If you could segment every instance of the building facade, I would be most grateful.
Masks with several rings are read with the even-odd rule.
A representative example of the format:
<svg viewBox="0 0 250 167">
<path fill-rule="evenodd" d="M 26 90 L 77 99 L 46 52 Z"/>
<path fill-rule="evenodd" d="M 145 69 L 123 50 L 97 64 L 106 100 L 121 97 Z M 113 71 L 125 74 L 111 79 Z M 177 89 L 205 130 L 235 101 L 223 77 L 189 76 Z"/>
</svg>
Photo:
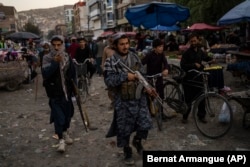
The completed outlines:
<svg viewBox="0 0 250 167">
<path fill-rule="evenodd" d="M 88 12 L 86 4 L 86 2 L 80 1 L 76 3 L 75 3 L 73 7 L 74 15 L 74 28 L 75 28 L 74 30 L 76 34 L 81 35 L 82 35 L 83 31 L 87 30 L 89 25 L 88 24 L 88 18 L 87 16 Z"/>
<path fill-rule="evenodd" d="M 81 35 L 86 36 L 84 35 L 91 36 L 99 36 L 106 30 L 112 29 L 116 26 L 115 21 L 114 9 L 113 0 L 87 0 L 85 1 L 80 1 L 75 4 L 74 4 L 73 8 L 74 14 L 74 26 L 75 34 L 79 35 L 78 31 L 79 32 L 82 32 Z"/>
<path fill-rule="evenodd" d="M 125 17 L 125 13 L 127 8 L 135 5 L 147 3 L 152 2 L 151 0 L 85 0 L 77 2 L 73 6 L 73 11 L 74 15 L 72 32 L 76 34 L 82 34 L 84 37 L 84 32 L 89 32 L 93 33 L 93 36 L 98 37 L 106 31 L 117 31 L 115 32 L 122 31 L 127 32 L 134 31 L 137 29 L 128 23 L 127 19 Z M 164 1 L 162 0 L 155 0 L 158 1 Z"/>
<path fill-rule="evenodd" d="M 99 36 L 103 31 L 103 27 L 104 21 L 105 19 L 103 17 L 105 14 L 103 3 L 103 1 L 99 0 L 87 0 L 87 3 L 89 12 L 88 17 L 88 21 L 92 23 L 92 25 L 88 28 L 90 29 L 94 32 L 94 36 Z"/>
<path fill-rule="evenodd" d="M 0 32 L 2 35 L 7 34 L 13 32 L 18 32 L 19 28 L 18 19 L 18 15 L 16 10 L 15 7 L 11 6 L 3 6 L 1 3 L 0 5 Z"/>
<path fill-rule="evenodd" d="M 74 14 L 73 5 L 64 5 L 65 22 L 66 27 L 66 31 L 68 35 L 72 34 L 74 33 L 73 28 L 74 30 Z"/>
</svg>

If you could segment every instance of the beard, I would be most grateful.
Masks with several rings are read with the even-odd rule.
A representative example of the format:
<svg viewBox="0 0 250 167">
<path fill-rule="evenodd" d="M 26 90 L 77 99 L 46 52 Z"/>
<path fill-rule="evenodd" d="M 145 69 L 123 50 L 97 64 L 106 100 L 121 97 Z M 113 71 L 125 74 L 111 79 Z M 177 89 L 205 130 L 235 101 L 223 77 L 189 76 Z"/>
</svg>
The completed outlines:
<svg viewBox="0 0 250 167">
<path fill-rule="evenodd" d="M 61 48 L 58 50 L 54 49 L 53 47 L 50 52 L 51 52 L 52 56 L 60 55 L 64 55 L 64 50 L 65 49 Z"/>
<path fill-rule="evenodd" d="M 126 53 L 125 52 L 121 52 L 117 50 L 117 53 L 121 56 L 123 57 L 124 56 L 128 55 L 129 51 L 128 53 L 128 49 Z"/>
<path fill-rule="evenodd" d="M 199 44 L 193 44 L 189 46 L 194 49 L 195 49 L 196 47 L 197 49 Z"/>
</svg>

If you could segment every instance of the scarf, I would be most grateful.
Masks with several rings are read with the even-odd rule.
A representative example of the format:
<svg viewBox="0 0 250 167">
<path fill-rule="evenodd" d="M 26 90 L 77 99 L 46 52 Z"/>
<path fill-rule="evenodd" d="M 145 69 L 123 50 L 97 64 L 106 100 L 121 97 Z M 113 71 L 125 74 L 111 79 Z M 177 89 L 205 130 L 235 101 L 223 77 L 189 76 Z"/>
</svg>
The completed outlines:
<svg viewBox="0 0 250 167">
<path fill-rule="evenodd" d="M 64 48 L 63 47 L 59 50 L 54 50 L 56 49 L 52 48 L 49 54 L 48 55 L 49 58 L 52 59 L 57 55 L 63 56 L 61 57 L 63 58 L 59 65 L 60 71 L 61 81 L 65 97 L 68 102 L 67 88 L 66 90 L 65 79 L 66 73 L 69 67 L 69 56 L 64 52 Z"/>
</svg>

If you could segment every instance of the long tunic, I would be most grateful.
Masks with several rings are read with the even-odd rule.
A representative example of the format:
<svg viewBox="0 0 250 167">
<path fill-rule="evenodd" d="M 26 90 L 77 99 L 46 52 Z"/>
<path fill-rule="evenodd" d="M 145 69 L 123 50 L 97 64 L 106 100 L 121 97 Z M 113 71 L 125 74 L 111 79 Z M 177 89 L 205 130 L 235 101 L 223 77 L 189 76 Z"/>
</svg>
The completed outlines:
<svg viewBox="0 0 250 167">
<path fill-rule="evenodd" d="M 193 48 L 189 48 L 182 56 L 182 58 L 180 64 L 181 68 L 186 72 L 186 75 L 184 79 L 184 84 L 183 84 L 185 95 L 185 99 L 188 104 L 190 104 L 194 99 L 196 97 L 201 93 L 203 89 L 202 88 L 203 84 L 202 83 L 202 78 L 201 76 L 197 77 L 197 73 L 195 72 L 188 72 L 189 70 L 194 69 L 201 71 L 205 68 L 204 67 L 203 65 L 199 68 L 196 67 L 195 64 L 196 63 L 202 64 L 202 60 L 203 61 L 207 62 L 212 60 L 212 58 L 206 55 L 199 47 L 197 51 L 196 52 Z M 196 83 L 195 85 L 192 81 L 193 86 L 191 85 L 190 84 L 190 80 L 196 81 Z"/>
<path fill-rule="evenodd" d="M 201 94 L 203 89 L 202 76 L 197 77 L 197 73 L 195 72 L 188 72 L 189 70 L 194 69 L 201 71 L 205 68 L 204 67 L 203 65 L 199 68 L 197 68 L 195 64 L 196 63 L 202 64 L 202 61 L 206 61 L 207 62 L 211 60 L 212 60 L 212 58 L 206 55 L 199 47 L 197 51 L 196 52 L 193 48 L 189 48 L 182 56 L 182 58 L 180 64 L 181 68 L 186 72 L 186 76 L 185 76 L 183 85 L 185 100 L 189 107 L 188 113 L 184 115 L 185 120 L 188 116 L 191 109 L 191 104 L 193 100 Z M 204 118 L 206 112 L 205 111 L 205 105 L 204 101 L 202 101 L 199 106 L 198 116 L 201 118 Z"/>
<path fill-rule="evenodd" d="M 57 54 L 48 53 L 50 54 L 44 55 L 43 59 L 42 74 L 44 82 L 43 83 L 44 86 L 47 94 L 49 98 L 49 105 L 51 109 L 50 122 L 51 123 L 55 122 L 54 123 L 55 131 L 58 135 L 62 134 L 62 132 L 67 130 L 70 126 L 71 119 L 74 113 L 74 109 L 73 104 L 71 100 L 71 98 L 73 90 L 72 83 L 72 78 L 75 82 L 75 69 L 73 65 L 73 63 L 70 57 L 65 53 L 61 53 L 61 55 L 64 55 L 65 65 L 66 63 L 65 68 L 64 68 L 62 73 L 60 73 L 60 66 L 58 62 L 54 61 L 53 57 Z M 62 82 L 62 76 L 60 75 L 64 75 L 65 80 L 66 81 Z M 66 93 L 63 89 L 63 83 L 66 89 Z M 65 92 L 67 95 L 68 96 L 65 96 Z M 68 99 L 65 98 L 68 97 Z"/>
<path fill-rule="evenodd" d="M 146 95 L 143 92 L 140 99 L 130 100 L 122 100 L 120 91 L 117 91 L 115 95 L 114 102 L 114 117 L 113 122 L 109 131 L 107 137 L 117 136 L 117 147 L 123 147 L 127 144 L 125 138 L 131 135 L 132 132 L 137 131 L 145 131 L 149 130 L 152 126 L 152 122 L 150 114 L 147 105 Z M 141 70 L 143 69 L 139 58 L 131 52 L 127 55 L 131 58 L 129 62 L 123 60 L 120 56 L 115 53 L 112 57 L 108 58 L 105 63 L 104 79 L 107 86 L 112 88 L 119 89 L 122 83 L 127 81 L 128 72 L 118 64 L 115 64 L 119 58 L 124 63 L 131 68 L 135 66 L 136 64 L 139 65 Z M 142 136 L 144 139 L 148 136 Z"/>
</svg>

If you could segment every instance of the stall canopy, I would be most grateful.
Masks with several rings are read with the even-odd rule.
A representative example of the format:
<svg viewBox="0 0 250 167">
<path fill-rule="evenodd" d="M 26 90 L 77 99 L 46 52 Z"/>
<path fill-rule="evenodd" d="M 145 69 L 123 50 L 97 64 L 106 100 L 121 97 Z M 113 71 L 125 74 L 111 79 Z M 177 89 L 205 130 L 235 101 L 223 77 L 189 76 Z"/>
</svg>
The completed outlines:
<svg viewBox="0 0 250 167">
<path fill-rule="evenodd" d="M 189 31 L 196 31 L 209 30 L 213 30 L 215 31 L 224 29 L 224 27 L 214 26 L 204 23 L 195 23 L 189 28 L 184 30 Z"/>
<path fill-rule="evenodd" d="M 37 35 L 33 33 L 29 32 L 16 32 L 14 33 L 13 33 L 9 35 L 6 36 L 6 39 L 16 40 L 20 40 L 33 39 L 37 39 L 41 38 Z"/>
<path fill-rule="evenodd" d="M 155 27 L 150 29 L 150 30 L 157 31 L 177 31 L 181 29 L 180 27 L 176 25 L 170 26 L 163 26 L 159 25 Z"/>
<path fill-rule="evenodd" d="M 100 36 L 101 37 L 107 37 L 112 35 L 116 32 L 112 31 L 107 31 L 103 32 Z"/>
<path fill-rule="evenodd" d="M 217 25 L 224 25 L 236 23 L 244 21 L 250 21 L 250 0 L 247 0 L 239 4 L 230 10 L 223 16 L 218 20 Z"/>
<path fill-rule="evenodd" d="M 166 26 L 170 26 L 174 25 L 179 22 L 187 20 L 189 18 L 190 14 L 189 8 L 173 3 L 167 2 L 158 2 L 154 1 L 152 2 L 138 5 L 130 7 L 126 10 L 125 15 L 126 18 L 130 24 L 136 27 L 141 27 L 141 26 L 147 29 L 152 28 L 158 25 Z"/>
<path fill-rule="evenodd" d="M 136 36 L 136 32 L 124 32 L 127 36 L 132 37 Z"/>
</svg>

